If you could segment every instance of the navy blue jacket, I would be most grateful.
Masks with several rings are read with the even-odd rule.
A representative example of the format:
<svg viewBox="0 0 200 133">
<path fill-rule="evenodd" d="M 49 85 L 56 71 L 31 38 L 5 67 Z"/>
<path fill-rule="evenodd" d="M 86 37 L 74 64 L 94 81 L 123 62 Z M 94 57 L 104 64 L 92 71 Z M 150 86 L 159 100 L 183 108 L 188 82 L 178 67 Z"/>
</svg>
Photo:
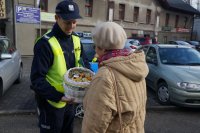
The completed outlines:
<svg viewBox="0 0 200 133">
<path fill-rule="evenodd" d="M 34 47 L 34 55 L 32 63 L 31 74 L 30 76 L 31 80 L 31 89 L 32 89 L 42 98 L 57 102 L 61 100 L 62 96 L 64 96 L 64 94 L 57 91 L 56 91 L 54 87 L 49 84 L 46 79 L 45 79 L 49 69 L 52 65 L 53 64 L 54 56 L 51 47 L 46 38 L 43 37 L 39 40 L 38 40 Z M 53 26 L 52 32 L 48 33 L 48 36 L 55 36 L 59 42 L 63 51 L 66 63 L 67 69 L 69 69 L 75 67 L 75 56 L 73 50 L 74 50 L 74 46 L 73 44 L 71 35 L 66 35 L 60 28 L 57 23 Z M 90 65 L 87 58 L 85 54 L 82 45 L 81 48 L 81 56 L 84 64 L 86 68 L 90 68 Z M 75 36 L 75 33 L 71 33 L 74 34 Z"/>
</svg>

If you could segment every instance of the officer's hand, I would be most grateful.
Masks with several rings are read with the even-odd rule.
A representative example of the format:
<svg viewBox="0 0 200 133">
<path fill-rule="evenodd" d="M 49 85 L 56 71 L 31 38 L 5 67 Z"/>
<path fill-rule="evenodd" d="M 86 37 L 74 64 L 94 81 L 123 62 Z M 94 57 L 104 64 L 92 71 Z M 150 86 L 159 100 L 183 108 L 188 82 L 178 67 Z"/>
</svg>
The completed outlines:
<svg viewBox="0 0 200 133">
<path fill-rule="evenodd" d="M 61 99 L 62 102 L 67 102 L 69 104 L 75 103 L 74 102 L 75 99 L 74 98 L 70 98 L 65 96 L 64 95 Z"/>
</svg>

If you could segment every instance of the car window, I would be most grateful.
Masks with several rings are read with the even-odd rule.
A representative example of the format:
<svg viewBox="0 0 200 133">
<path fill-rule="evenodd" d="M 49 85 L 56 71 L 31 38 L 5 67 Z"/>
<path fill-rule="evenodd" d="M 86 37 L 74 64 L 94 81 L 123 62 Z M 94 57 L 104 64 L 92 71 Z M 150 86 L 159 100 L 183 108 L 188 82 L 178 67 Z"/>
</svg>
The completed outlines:
<svg viewBox="0 0 200 133">
<path fill-rule="evenodd" d="M 0 52 L 3 53 L 9 54 L 8 53 L 10 54 L 13 53 L 16 49 L 14 45 L 12 45 L 8 39 L 1 39 L 0 42 Z"/>
<path fill-rule="evenodd" d="M 152 47 L 151 46 L 147 52 L 146 56 L 146 60 L 148 63 L 155 62 L 157 59 L 156 51 L 155 48 Z"/>
<path fill-rule="evenodd" d="M 159 52 L 161 63 L 165 64 L 174 65 L 181 65 L 196 64 L 200 64 L 200 53 L 192 48 L 161 48 L 160 47 Z"/>
<path fill-rule="evenodd" d="M 2 39 L 1 41 L 0 39 L 0 52 L 3 53 L 8 53 L 9 43 L 7 40 Z"/>
</svg>

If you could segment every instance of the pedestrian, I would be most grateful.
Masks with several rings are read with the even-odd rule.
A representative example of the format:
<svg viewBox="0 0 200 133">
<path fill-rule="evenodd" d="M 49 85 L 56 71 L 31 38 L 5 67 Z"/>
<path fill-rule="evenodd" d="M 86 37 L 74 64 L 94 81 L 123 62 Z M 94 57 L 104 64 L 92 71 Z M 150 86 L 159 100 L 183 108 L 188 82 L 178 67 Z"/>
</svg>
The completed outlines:
<svg viewBox="0 0 200 133">
<path fill-rule="evenodd" d="M 83 101 L 84 112 L 84 116 L 82 126 L 82 133 L 117 133 L 121 132 L 126 133 L 144 133 L 144 125 L 146 109 L 146 102 L 147 98 L 145 77 L 147 76 L 148 72 L 148 67 L 145 60 L 145 56 L 143 51 L 137 50 L 133 52 L 131 49 L 124 49 L 123 50 L 127 36 L 124 30 L 121 26 L 114 22 L 104 22 L 97 26 L 92 33 L 93 39 L 96 45 L 95 50 L 99 57 L 98 59 L 100 68 L 97 73 L 94 77 L 89 86 Z"/>
<path fill-rule="evenodd" d="M 34 48 L 34 54 L 31 71 L 31 87 L 35 92 L 36 96 L 37 106 L 39 110 L 39 121 L 40 133 L 73 133 L 73 123 L 75 115 L 74 106 L 73 101 L 74 99 L 64 96 L 63 79 L 64 75 L 68 69 L 72 68 L 76 66 L 81 66 L 82 63 L 86 66 L 84 67 L 91 68 L 85 54 L 79 37 L 73 31 L 76 27 L 77 22 L 76 20 L 82 18 L 79 14 L 79 8 L 77 4 L 70 0 L 66 0 L 57 4 L 55 14 L 55 18 L 56 22 L 51 30 L 49 31 L 36 41 Z"/>
</svg>

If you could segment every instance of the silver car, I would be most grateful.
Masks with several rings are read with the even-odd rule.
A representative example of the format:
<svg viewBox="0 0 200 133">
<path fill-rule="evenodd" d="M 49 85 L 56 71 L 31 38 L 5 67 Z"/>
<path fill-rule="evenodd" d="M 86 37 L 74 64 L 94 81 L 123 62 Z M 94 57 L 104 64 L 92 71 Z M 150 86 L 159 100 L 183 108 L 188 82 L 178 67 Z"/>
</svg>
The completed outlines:
<svg viewBox="0 0 200 133">
<path fill-rule="evenodd" d="M 149 69 L 149 73 L 146 79 L 147 85 L 151 88 L 156 91 L 156 93 L 158 100 L 161 104 L 165 104 L 174 103 L 177 105 L 185 106 L 190 107 L 200 107 L 200 53 L 196 50 L 192 48 L 186 46 L 172 45 L 162 45 L 158 44 L 160 45 L 152 45 L 144 46 L 143 49 L 144 50 L 146 55 L 146 59 Z"/>
<path fill-rule="evenodd" d="M 5 91 L 15 82 L 18 83 L 20 82 L 22 78 L 23 66 L 20 53 L 16 49 L 10 42 L 8 38 L 4 36 L 0 36 L 0 96 L 2 96 Z"/>
</svg>

